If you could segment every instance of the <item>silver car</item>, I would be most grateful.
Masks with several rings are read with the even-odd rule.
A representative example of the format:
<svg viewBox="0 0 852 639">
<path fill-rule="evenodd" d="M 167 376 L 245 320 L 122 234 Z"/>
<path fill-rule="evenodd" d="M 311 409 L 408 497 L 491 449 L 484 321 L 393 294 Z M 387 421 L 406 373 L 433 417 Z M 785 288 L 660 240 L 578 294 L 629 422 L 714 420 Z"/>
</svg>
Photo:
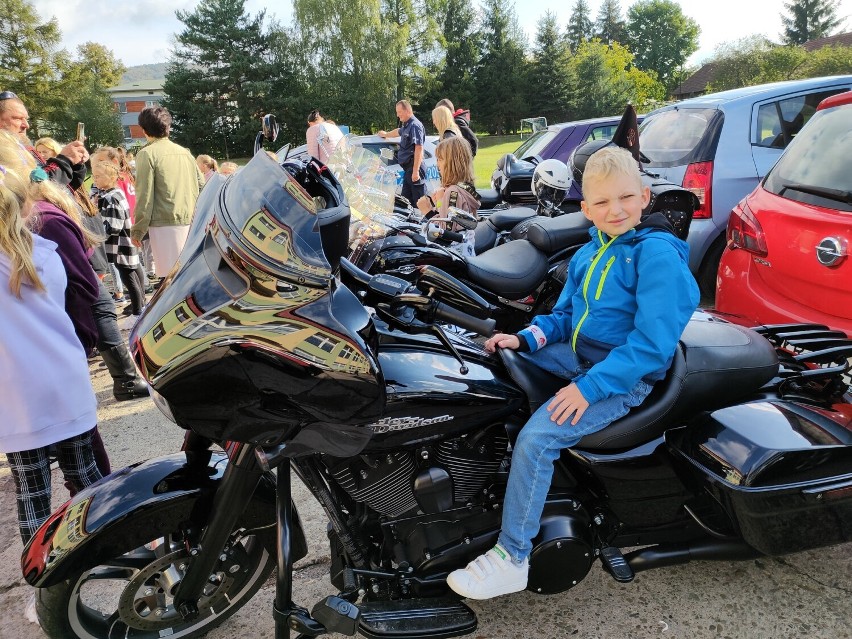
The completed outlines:
<svg viewBox="0 0 852 639">
<path fill-rule="evenodd" d="M 639 129 L 641 150 L 647 160 L 646 169 L 693 191 L 703 204 L 695 215 L 689 232 L 690 266 L 704 294 L 713 296 L 719 261 L 725 245 L 725 232 L 731 209 L 753 189 L 775 163 L 791 140 L 814 113 L 819 102 L 828 96 L 852 89 L 852 75 L 848 75 L 766 84 L 710 94 L 690 99 L 652 111 L 646 116 Z"/>
</svg>

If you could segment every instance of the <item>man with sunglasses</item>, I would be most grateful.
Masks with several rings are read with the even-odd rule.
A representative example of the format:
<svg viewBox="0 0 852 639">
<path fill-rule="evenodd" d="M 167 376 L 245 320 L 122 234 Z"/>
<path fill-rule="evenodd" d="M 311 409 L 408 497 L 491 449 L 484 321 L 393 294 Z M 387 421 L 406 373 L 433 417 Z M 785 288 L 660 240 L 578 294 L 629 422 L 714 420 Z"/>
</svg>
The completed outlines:
<svg viewBox="0 0 852 639">
<path fill-rule="evenodd" d="M 14 93 L 10 91 L 1 91 L 0 96 L 0 130 L 4 130 L 18 138 L 24 148 L 32 154 L 49 175 L 50 179 L 60 184 L 67 185 L 72 189 L 78 188 L 83 182 L 86 176 L 85 162 L 88 158 L 88 154 L 82 141 L 74 141 L 65 146 L 57 157 L 46 160 L 39 155 L 30 144 L 26 134 L 29 127 L 29 114 L 22 100 Z"/>
</svg>

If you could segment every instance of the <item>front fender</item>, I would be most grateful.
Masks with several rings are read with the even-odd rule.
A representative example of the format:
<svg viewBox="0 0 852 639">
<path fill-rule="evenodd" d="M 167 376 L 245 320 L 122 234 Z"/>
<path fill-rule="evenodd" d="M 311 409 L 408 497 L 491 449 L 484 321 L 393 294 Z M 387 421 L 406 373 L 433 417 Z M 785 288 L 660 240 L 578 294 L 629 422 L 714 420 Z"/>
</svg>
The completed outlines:
<svg viewBox="0 0 852 639">
<path fill-rule="evenodd" d="M 41 588 L 56 584 L 76 572 L 89 569 L 151 541 L 162 533 L 190 526 L 199 528 L 204 526 L 210 514 L 213 496 L 220 485 L 229 458 L 222 452 L 202 451 L 178 453 L 141 462 L 118 471 L 80 492 L 49 517 L 24 548 L 21 563 L 24 577 L 30 585 Z M 238 523 L 247 530 L 267 526 L 257 533 L 270 551 L 274 553 L 276 512 L 275 478 L 268 473 L 261 480 Z M 300 519 L 293 503 L 292 550 L 294 561 L 308 554 Z"/>
</svg>

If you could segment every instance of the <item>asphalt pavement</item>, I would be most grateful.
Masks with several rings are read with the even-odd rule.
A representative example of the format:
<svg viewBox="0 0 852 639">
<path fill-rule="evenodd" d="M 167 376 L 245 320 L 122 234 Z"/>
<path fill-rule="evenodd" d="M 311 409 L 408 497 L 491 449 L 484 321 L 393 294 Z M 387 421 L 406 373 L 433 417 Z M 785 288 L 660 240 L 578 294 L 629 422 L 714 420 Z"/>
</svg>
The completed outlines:
<svg viewBox="0 0 852 639">
<path fill-rule="evenodd" d="M 476 639 L 659 638 L 787 639 L 798 638 L 852 639 L 852 543 L 783 557 L 736 562 L 701 562 L 640 573 L 631 584 L 618 584 L 595 565 L 585 580 L 572 590 L 557 595 L 541 596 L 526 592 L 486 602 L 471 603 L 479 618 L 479 628 L 470 636 Z M 162 417 L 149 398 L 117 403 L 111 395 L 111 378 L 98 363 L 92 365 L 93 381 L 99 401 L 100 430 L 115 469 L 139 460 L 177 451 L 184 432 Z M 0 605 L 0 638 L 30 639 L 45 637 L 40 628 L 24 619 L 24 606 L 31 590 L 21 578 L 19 562 L 22 546 L 17 530 L 13 482 L 4 456 L 0 454 Z M 294 599 L 309 610 L 314 603 L 335 592 L 328 579 L 329 557 L 325 541 L 326 519 L 317 502 L 296 479 L 293 494 L 309 539 L 309 555 L 296 564 Z M 272 637 L 274 626 L 271 613 L 275 587 L 271 580 L 244 608 L 207 636 L 213 639 Z M 68 498 L 58 470 L 54 470 L 54 507 Z"/>
</svg>

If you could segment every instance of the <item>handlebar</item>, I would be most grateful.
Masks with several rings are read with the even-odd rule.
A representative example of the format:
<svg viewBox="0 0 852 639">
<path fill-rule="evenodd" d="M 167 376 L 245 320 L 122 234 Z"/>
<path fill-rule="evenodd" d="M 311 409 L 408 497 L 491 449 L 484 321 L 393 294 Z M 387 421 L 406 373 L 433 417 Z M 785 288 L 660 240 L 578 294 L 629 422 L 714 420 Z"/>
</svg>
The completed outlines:
<svg viewBox="0 0 852 639">
<path fill-rule="evenodd" d="M 429 226 L 428 233 L 428 239 L 432 241 L 441 240 L 449 242 L 464 242 L 464 237 L 462 234 L 451 231 L 435 226 Z"/>
<path fill-rule="evenodd" d="M 435 318 L 473 332 L 483 336 L 490 337 L 494 332 L 496 326 L 496 322 L 493 318 L 485 319 L 477 318 L 455 308 L 441 302 L 435 302 L 434 313 Z"/>
</svg>

